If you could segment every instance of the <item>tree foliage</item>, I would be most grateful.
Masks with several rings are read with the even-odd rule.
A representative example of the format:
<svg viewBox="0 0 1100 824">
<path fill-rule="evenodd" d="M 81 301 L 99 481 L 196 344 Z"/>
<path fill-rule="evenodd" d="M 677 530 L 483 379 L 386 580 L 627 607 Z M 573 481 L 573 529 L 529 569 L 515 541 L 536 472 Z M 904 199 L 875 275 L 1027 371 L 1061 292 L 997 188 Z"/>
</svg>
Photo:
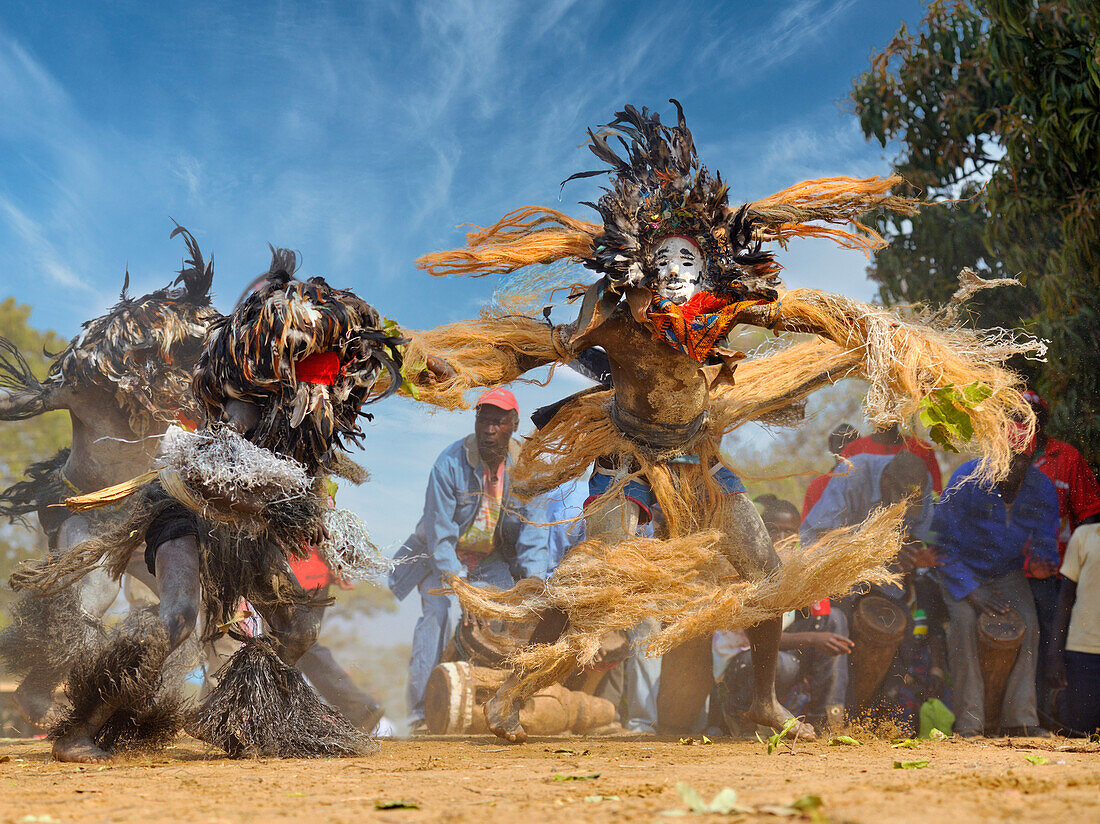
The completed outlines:
<svg viewBox="0 0 1100 824">
<path fill-rule="evenodd" d="M 927 209 L 912 221 L 881 219 L 892 246 L 878 254 L 869 272 L 886 301 L 944 300 L 953 292 L 957 270 L 967 265 L 995 276 L 1019 275 L 1026 288 L 988 293 L 976 308 L 982 324 L 1025 325 L 1051 342 L 1048 361 L 1039 374 L 1039 389 L 1052 401 L 1052 433 L 1078 444 L 1092 463 L 1100 463 L 1100 387 L 1097 294 L 1100 289 L 1100 7 L 1094 1 L 933 0 L 917 33 L 904 26 L 853 85 L 852 102 L 866 136 L 900 148 L 896 169 L 934 199 L 956 199 L 955 204 Z"/>
<path fill-rule="evenodd" d="M 58 410 L 26 421 L 0 422 L 0 490 L 22 479 L 23 470 L 28 464 L 48 457 L 71 441 L 71 429 L 67 413 Z M 44 378 L 50 361 L 48 353 L 56 353 L 65 347 L 66 341 L 51 331 L 41 333 L 28 323 L 32 307 L 17 304 L 13 297 L 0 302 L 0 335 L 13 342 L 24 355 L 37 377 Z M 38 527 L 36 519 L 31 518 L 25 526 L 0 523 L 0 581 L 5 581 L 18 561 L 45 552 L 45 540 Z M 0 587 L 0 599 L 9 593 L 5 587 Z"/>
</svg>

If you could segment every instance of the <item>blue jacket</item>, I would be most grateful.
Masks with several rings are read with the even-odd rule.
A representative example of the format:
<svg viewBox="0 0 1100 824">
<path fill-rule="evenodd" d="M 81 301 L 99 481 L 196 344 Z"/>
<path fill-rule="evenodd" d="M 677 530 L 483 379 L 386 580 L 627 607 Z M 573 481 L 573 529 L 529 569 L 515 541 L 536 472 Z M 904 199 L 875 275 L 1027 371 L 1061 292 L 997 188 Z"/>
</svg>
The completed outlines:
<svg viewBox="0 0 1100 824">
<path fill-rule="evenodd" d="M 466 571 L 456 555 L 457 542 L 473 522 L 481 505 L 483 473 L 475 435 L 471 435 L 448 446 L 436 460 L 428 480 L 423 514 L 414 532 L 394 556 L 400 562 L 389 576 L 389 588 L 401 601 L 430 574 L 440 581 L 445 573 L 465 577 Z M 507 562 L 515 578 L 532 577 L 546 578 L 548 566 L 547 529 L 539 524 L 543 520 L 540 508 L 532 504 L 523 504 L 511 494 L 511 470 L 519 450 L 518 442 L 512 441 L 506 460 L 503 505 L 495 533 L 493 554 L 497 554 Z"/>
<path fill-rule="evenodd" d="M 818 501 L 805 516 L 800 528 L 800 542 L 803 547 L 811 547 L 825 533 L 836 528 L 852 526 L 862 523 L 882 503 L 881 480 L 884 469 L 897 456 L 864 454 L 850 456 L 851 467 L 844 473 L 830 479 Z M 928 539 L 933 510 L 931 477 L 930 476 L 919 511 L 907 524 L 907 532 L 912 538 L 924 541 Z M 841 472 L 845 469 L 842 463 L 835 471 Z"/>
<path fill-rule="evenodd" d="M 1008 508 L 996 488 L 980 481 L 974 474 L 978 463 L 977 458 L 960 466 L 953 474 L 935 511 L 932 527 L 936 543 L 941 549 L 941 564 L 937 571 L 950 595 L 957 600 L 964 598 L 982 584 L 1016 570 L 1023 571 L 1025 550 L 1030 549 L 1031 557 L 1058 563 L 1057 541 L 1059 515 L 1057 494 L 1052 482 L 1038 469 L 1029 465 L 1012 507 Z"/>
</svg>

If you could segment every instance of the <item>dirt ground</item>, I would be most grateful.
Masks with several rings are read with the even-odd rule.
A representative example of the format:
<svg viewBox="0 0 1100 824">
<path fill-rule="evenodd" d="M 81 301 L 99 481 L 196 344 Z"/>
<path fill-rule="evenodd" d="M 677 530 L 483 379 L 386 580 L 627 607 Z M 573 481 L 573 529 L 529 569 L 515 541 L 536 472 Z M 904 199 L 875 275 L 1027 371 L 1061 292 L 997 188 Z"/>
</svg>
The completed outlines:
<svg viewBox="0 0 1100 824">
<path fill-rule="evenodd" d="M 770 755 L 755 741 L 719 741 L 709 745 L 650 740 L 540 739 L 522 746 L 505 746 L 488 737 L 445 740 L 386 741 L 374 757 L 356 759 L 232 761 L 212 756 L 191 740 L 156 755 L 134 757 L 109 767 L 67 765 L 51 761 L 45 741 L 0 740 L 0 824 L 64 824 L 120 822 L 232 822 L 478 822 L 575 822 L 666 821 L 669 811 L 688 811 L 676 784 L 686 782 L 708 803 L 724 787 L 735 789 L 738 804 L 753 811 L 708 820 L 781 820 L 777 815 L 834 822 L 1072 822 L 1097 821 L 1100 784 L 1100 744 L 1071 741 L 974 740 L 925 743 L 914 749 L 892 749 L 888 741 L 872 741 L 860 747 L 799 743 Z M 823 805 L 813 812 L 797 812 L 785 806 L 808 795 L 819 795 Z M 895 761 L 929 761 L 926 768 L 898 769 Z M 380 809 L 399 801 L 416 807 Z M 1046 758 L 1046 763 L 1029 763 L 1028 756 Z"/>
</svg>

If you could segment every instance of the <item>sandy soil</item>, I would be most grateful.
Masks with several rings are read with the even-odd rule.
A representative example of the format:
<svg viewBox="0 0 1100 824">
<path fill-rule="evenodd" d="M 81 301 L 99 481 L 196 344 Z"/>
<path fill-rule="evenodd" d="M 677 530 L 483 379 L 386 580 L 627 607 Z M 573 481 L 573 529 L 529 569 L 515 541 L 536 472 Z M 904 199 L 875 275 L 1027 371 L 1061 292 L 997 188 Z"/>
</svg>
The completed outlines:
<svg viewBox="0 0 1100 824">
<path fill-rule="evenodd" d="M 737 741 L 705 745 L 646 740 L 545 739 L 509 748 L 490 738 L 384 742 L 378 755 L 364 759 L 231 761 L 211 756 L 192 741 L 152 756 L 136 757 L 109 767 L 65 765 L 50 761 L 46 742 L 0 740 L 0 823 L 15 824 L 86 822 L 309 822 L 535 822 L 578 822 L 666 821 L 665 810 L 688 810 L 675 785 L 687 781 L 707 802 L 724 787 L 732 787 L 743 806 L 784 805 L 810 793 L 822 797 L 817 821 L 846 822 L 1074 822 L 1096 821 L 1100 782 L 1100 745 L 1069 741 L 948 741 L 895 750 L 884 740 L 857 747 L 797 744 L 794 755 L 784 750 L 768 756 L 757 742 Z M 777 811 L 743 814 L 739 820 L 778 821 Z M 928 760 L 924 769 L 896 769 L 894 761 Z M 401 801 L 418 808 L 378 809 L 379 805 Z M 1028 755 L 1048 758 L 1045 764 L 1029 763 Z"/>
</svg>

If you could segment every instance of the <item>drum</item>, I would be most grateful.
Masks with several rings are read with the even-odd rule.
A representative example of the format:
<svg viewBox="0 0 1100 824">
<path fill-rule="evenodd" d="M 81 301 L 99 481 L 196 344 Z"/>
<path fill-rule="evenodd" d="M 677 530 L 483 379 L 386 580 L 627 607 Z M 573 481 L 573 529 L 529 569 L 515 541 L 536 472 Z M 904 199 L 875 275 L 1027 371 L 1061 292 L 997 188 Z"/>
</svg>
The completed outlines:
<svg viewBox="0 0 1100 824">
<path fill-rule="evenodd" d="M 475 666 L 467 662 L 442 663 L 435 667 L 429 677 L 425 694 L 425 721 L 431 734 L 467 734 L 487 731 L 481 708 L 508 676 L 507 671 Z"/>
<path fill-rule="evenodd" d="M 474 666 L 464 661 L 439 664 L 430 674 L 425 697 L 426 723 L 431 734 L 483 734 L 488 732 L 484 719 L 483 706 L 509 675 L 507 671 Z M 568 732 L 581 733 L 607 726 L 615 721 L 615 707 L 609 700 L 569 690 L 556 683 L 536 693 L 520 710 L 520 720 L 530 735 L 554 735 Z"/>
<path fill-rule="evenodd" d="M 1008 678 L 1014 665 L 1024 638 L 1025 626 L 1022 614 L 1011 608 L 1007 613 L 1000 615 L 981 614 L 977 623 L 978 652 L 979 663 L 984 689 L 985 727 L 987 733 L 994 731 L 999 726 L 1002 706 Z"/>
<path fill-rule="evenodd" d="M 851 635 L 854 645 L 851 655 L 851 671 L 853 680 L 854 698 L 857 707 L 866 706 L 877 692 L 894 658 L 906 631 L 907 621 L 904 610 L 891 600 L 877 595 L 864 595 L 854 606 Z"/>
</svg>

